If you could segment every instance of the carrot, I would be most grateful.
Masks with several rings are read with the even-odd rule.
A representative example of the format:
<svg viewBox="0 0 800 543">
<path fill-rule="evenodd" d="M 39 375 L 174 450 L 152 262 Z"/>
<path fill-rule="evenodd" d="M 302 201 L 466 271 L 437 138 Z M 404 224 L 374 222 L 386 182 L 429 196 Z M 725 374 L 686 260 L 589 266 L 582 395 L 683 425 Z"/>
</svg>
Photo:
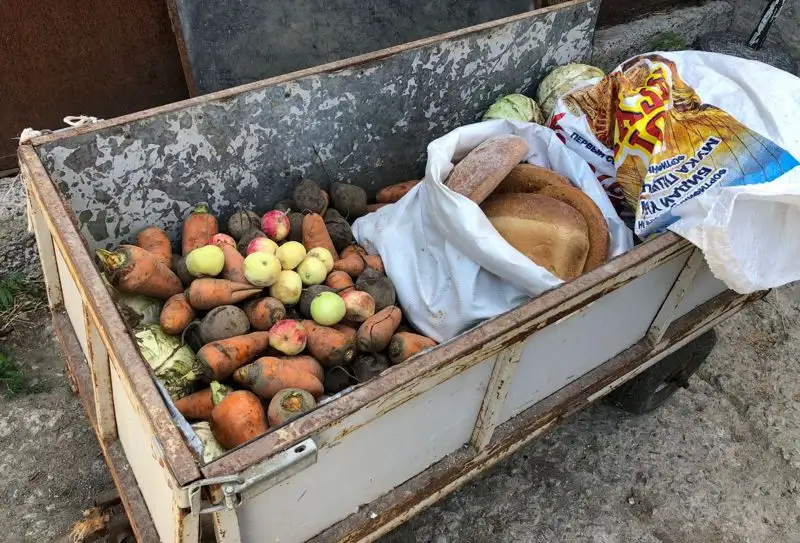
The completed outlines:
<svg viewBox="0 0 800 543">
<path fill-rule="evenodd" d="M 357 328 L 350 326 L 345 323 L 341 322 L 332 326 L 332 328 L 340 332 L 346 336 L 348 340 L 353 342 L 354 345 L 357 340 Z"/>
<path fill-rule="evenodd" d="M 322 195 L 324 200 L 324 205 L 321 211 L 320 211 L 319 215 L 324 216 L 324 215 L 330 204 L 330 197 L 328 192 L 324 190 L 321 190 Z"/>
<path fill-rule="evenodd" d="M 283 389 L 290 388 L 296 388 L 307 391 L 315 397 L 321 395 L 324 390 L 322 383 L 317 377 L 283 360 L 272 357 L 261 357 L 252 363 L 237 369 L 233 376 L 236 382 L 247 387 L 264 399 L 270 399 Z"/>
<path fill-rule="evenodd" d="M 171 335 L 176 335 L 181 333 L 195 318 L 195 311 L 188 303 L 183 293 L 178 293 L 169 298 L 165 303 L 160 314 L 160 325 L 164 332 Z"/>
<path fill-rule="evenodd" d="M 248 283 L 243 270 L 244 258 L 240 252 L 234 246 L 224 243 L 220 245 L 224 255 L 224 266 L 222 272 L 221 277 L 228 280 L 239 283 Z"/>
<path fill-rule="evenodd" d="M 393 335 L 389 347 L 389 357 L 392 364 L 397 364 L 413 356 L 423 350 L 437 345 L 436 341 L 424 336 L 407 332 L 400 332 Z"/>
<path fill-rule="evenodd" d="M 243 308 L 252 327 L 256 330 L 267 331 L 277 322 L 286 318 L 286 310 L 283 304 L 277 299 L 270 297 L 265 297 L 247 302 Z"/>
<path fill-rule="evenodd" d="M 109 281 L 120 292 L 132 294 L 139 294 L 163 300 L 167 299 L 183 290 L 183 286 L 179 278 L 153 254 L 146 250 L 133 245 L 122 245 L 114 252 L 98 249 L 96 253 L 103 266 Z"/>
<path fill-rule="evenodd" d="M 317 247 L 322 247 L 328 249 L 335 260 L 339 258 L 338 254 L 335 248 L 325 225 L 324 219 L 321 215 L 314 213 L 309 213 L 304 216 L 302 230 L 303 241 L 302 242 L 307 251 Z"/>
<path fill-rule="evenodd" d="M 226 379 L 239 368 L 249 363 L 266 350 L 269 344 L 269 332 L 260 331 L 211 342 L 206 344 L 198 350 L 196 357 L 203 369 L 204 377 L 209 381 Z"/>
<path fill-rule="evenodd" d="M 249 284 L 230 281 L 226 279 L 201 278 L 193 281 L 186 291 L 186 298 L 192 307 L 199 310 L 208 310 L 223 305 L 233 305 L 259 294 L 263 290 Z"/>
<path fill-rule="evenodd" d="M 364 259 L 367 266 L 375 270 L 385 274 L 385 269 L 381 257 L 377 255 L 367 255 Z"/>
<path fill-rule="evenodd" d="M 268 421 L 271 426 L 276 426 L 295 418 L 313 409 L 317 405 L 313 396 L 304 390 L 293 388 L 289 388 L 280 391 L 273 397 L 269 404 L 267 412 Z"/>
<path fill-rule="evenodd" d="M 366 251 L 360 246 L 354 243 L 349 245 L 344 249 L 342 251 L 340 255 L 342 259 L 351 255 L 355 255 L 361 257 L 367 256 Z"/>
<path fill-rule="evenodd" d="M 412 180 L 395 184 L 385 187 L 378 192 L 376 196 L 376 201 L 379 203 L 393 203 L 399 200 L 420 182 L 419 180 Z"/>
<path fill-rule="evenodd" d="M 236 447 L 266 432 L 268 428 L 266 414 L 259 398 L 251 392 L 243 390 L 233 391 L 213 381 L 211 385 L 213 406 L 210 423 L 213 435 L 222 446 L 228 449 Z"/>
<path fill-rule="evenodd" d="M 402 318 L 402 312 L 397 306 L 388 306 L 365 321 L 358 330 L 357 346 L 360 351 L 374 353 L 382 351 L 388 347 L 395 331 L 398 327 Z"/>
<path fill-rule="evenodd" d="M 353 281 L 350 275 L 343 271 L 335 270 L 330 273 L 326 278 L 325 285 L 336 290 L 343 290 L 354 285 Z"/>
<path fill-rule="evenodd" d="M 348 364 L 355 357 L 355 342 L 344 333 L 333 328 L 321 326 L 310 320 L 304 320 L 303 325 L 307 332 L 307 338 L 306 349 L 316 360 L 326 368 Z"/>
<path fill-rule="evenodd" d="M 136 237 L 136 245 L 146 250 L 154 255 L 163 264 L 172 270 L 172 249 L 171 242 L 165 231 L 155 226 L 149 226 L 138 233 Z"/>
<path fill-rule="evenodd" d="M 322 382 L 324 378 L 324 370 L 319 362 L 311 356 L 303 355 L 288 357 L 283 356 L 279 358 L 285 363 L 302 370 L 315 376 Z"/>
<path fill-rule="evenodd" d="M 384 207 L 388 205 L 390 205 L 390 203 L 377 203 L 373 204 L 368 204 L 366 207 L 366 212 L 369 213 L 375 212 Z"/>
<path fill-rule="evenodd" d="M 212 237 L 218 233 L 218 226 L 216 218 L 210 214 L 208 206 L 205 202 L 196 205 L 188 217 L 184 220 L 182 234 L 182 255 L 185 256 L 190 252 L 195 249 L 209 244 Z"/>
<path fill-rule="evenodd" d="M 365 262 L 362 257 L 356 254 L 351 254 L 346 257 L 334 261 L 333 270 L 345 272 L 353 278 L 357 278 L 364 270 L 366 266 Z"/>
<path fill-rule="evenodd" d="M 175 402 L 175 407 L 185 418 L 195 420 L 210 420 L 212 411 L 214 407 L 212 400 L 212 392 L 211 388 L 206 388 L 181 398 Z"/>
</svg>

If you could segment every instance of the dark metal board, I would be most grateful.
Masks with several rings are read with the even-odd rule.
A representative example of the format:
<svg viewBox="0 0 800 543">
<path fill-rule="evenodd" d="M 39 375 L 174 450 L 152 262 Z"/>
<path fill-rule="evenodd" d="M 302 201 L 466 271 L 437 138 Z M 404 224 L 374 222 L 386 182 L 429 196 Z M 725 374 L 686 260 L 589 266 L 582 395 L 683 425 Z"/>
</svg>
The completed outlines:
<svg viewBox="0 0 800 543">
<path fill-rule="evenodd" d="M 72 130 L 73 137 L 54 136 L 40 139 L 37 150 L 50 176 L 68 200 L 90 249 L 131 241 L 138 229 L 150 224 L 162 225 L 173 237 L 191 205 L 205 200 L 223 220 L 240 205 L 253 206 L 260 213 L 288 194 L 299 179 L 306 176 L 325 185 L 332 180 L 355 183 L 373 191 L 385 185 L 423 175 L 428 142 L 461 125 L 476 122 L 493 100 L 509 92 L 533 90 L 550 69 L 565 63 L 585 60 L 590 56 L 598 0 L 577 0 L 561 5 L 388 50 L 292 76 L 259 83 L 83 129 Z"/>
<path fill-rule="evenodd" d="M 331 0 L 324 2 L 288 2 L 280 0 L 239 0 L 235 2 L 221 2 L 217 0 L 169 0 L 179 22 L 189 68 L 198 95 L 327 63 L 525 12 L 533 8 L 531 0 L 497 0 L 490 2 L 479 0 Z"/>
</svg>

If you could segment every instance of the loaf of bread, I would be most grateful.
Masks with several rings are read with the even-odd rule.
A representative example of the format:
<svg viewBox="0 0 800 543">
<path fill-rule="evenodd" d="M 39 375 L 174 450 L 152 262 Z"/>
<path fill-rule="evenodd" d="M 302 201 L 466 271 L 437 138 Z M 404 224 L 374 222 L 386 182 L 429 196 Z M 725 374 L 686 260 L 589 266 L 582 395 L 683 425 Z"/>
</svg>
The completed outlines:
<svg viewBox="0 0 800 543">
<path fill-rule="evenodd" d="M 556 185 L 569 187 L 572 186 L 567 178 L 551 170 L 541 167 L 526 163 L 515 166 L 503 180 L 499 183 L 494 192 L 495 194 L 514 193 L 534 193 L 548 186 Z"/>
<path fill-rule="evenodd" d="M 606 262 L 610 243 L 608 227 L 602 212 L 592 199 L 580 189 L 572 186 L 563 186 L 551 185 L 541 189 L 537 194 L 555 199 L 571 206 L 581 214 L 587 223 L 589 240 L 589 250 L 583 272 L 588 272 Z"/>
<path fill-rule="evenodd" d="M 475 148 L 456 164 L 445 182 L 450 189 L 466 196 L 478 204 L 482 203 L 495 189 L 498 185 L 509 173 L 527 155 L 529 148 L 524 138 L 512 135 L 503 135 L 487 139 Z"/>
<path fill-rule="evenodd" d="M 545 268 L 558 277 L 564 280 L 570 280 L 579 276 L 583 271 L 590 246 L 588 227 L 585 219 L 578 211 L 569 205 L 552 198 L 536 194 L 511 193 L 490 196 L 481 207 L 499 234 L 511 245 L 537 264 Z"/>
</svg>

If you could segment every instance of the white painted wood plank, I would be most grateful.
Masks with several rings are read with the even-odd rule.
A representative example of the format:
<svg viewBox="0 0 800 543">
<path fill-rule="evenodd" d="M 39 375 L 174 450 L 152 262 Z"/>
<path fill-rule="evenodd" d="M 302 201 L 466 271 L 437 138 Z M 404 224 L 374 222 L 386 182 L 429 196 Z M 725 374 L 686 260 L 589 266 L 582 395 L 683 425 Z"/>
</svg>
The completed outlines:
<svg viewBox="0 0 800 543">
<path fill-rule="evenodd" d="M 725 283 L 715 277 L 710 270 L 705 260 L 695 277 L 691 287 L 684 296 L 681 302 L 678 306 L 675 312 L 675 318 L 685 315 L 690 311 L 729 289 Z"/>
<path fill-rule="evenodd" d="M 695 248 L 681 271 L 649 328 L 647 334 L 649 341 L 654 344 L 659 342 L 664 336 L 668 327 L 676 317 L 676 310 L 682 301 L 687 292 L 690 290 L 696 275 L 705 262 L 703 254 L 698 248 Z"/>
<path fill-rule="evenodd" d="M 590 371 L 620 352 L 642 339 L 688 258 L 688 253 L 670 261 L 631 282 L 622 288 L 601 298 L 562 320 L 544 328 L 527 339 L 499 421 L 502 423 L 576 379 Z"/>
<path fill-rule="evenodd" d="M 356 413 L 314 438 L 320 447 L 317 463 L 294 476 L 290 479 L 243 503 L 238 510 L 239 524 L 243 541 L 276 542 L 287 543 L 302 542 L 352 513 L 467 443 L 470 438 L 493 367 L 487 360 L 459 373 L 448 380 L 404 402 L 384 406 L 387 410 L 371 421 L 369 414 Z M 351 417 L 362 417 L 369 422 L 346 433 L 341 430 L 352 425 Z"/>
<path fill-rule="evenodd" d="M 493 370 L 473 432 L 471 440 L 472 446 L 478 451 L 483 450 L 490 441 L 495 428 L 499 421 L 502 410 L 522 352 L 523 342 L 519 342 L 503 351 L 494 357 Z"/>
<path fill-rule="evenodd" d="M 214 532 L 216 543 L 242 543 L 239 527 L 238 516 L 235 510 L 231 511 L 223 510 L 225 511 L 216 512 L 212 514 L 213 520 Z"/>
<path fill-rule="evenodd" d="M 88 342 L 85 324 L 85 319 L 83 301 L 80 292 L 77 287 L 75 281 L 71 275 L 63 256 L 59 248 L 55 247 L 55 254 L 60 282 L 64 306 L 85 357 L 89 360 Z"/>
<path fill-rule="evenodd" d="M 48 228 L 43 212 L 36 199 L 32 197 L 26 181 L 27 198 L 28 202 L 28 221 L 33 227 L 47 294 L 49 307 L 52 309 L 63 301 L 55 252 L 52 236 Z"/>
<path fill-rule="evenodd" d="M 157 446 L 144 414 L 131 399 L 131 393 L 124 384 L 119 374 L 120 370 L 112 360 L 110 371 L 119 439 L 162 542 L 175 542 L 176 536 L 179 533 L 173 506 L 175 500 L 172 488 L 168 480 L 169 475 L 166 469 L 157 459 L 159 452 L 152 450 Z"/>
<path fill-rule="evenodd" d="M 102 440 L 109 441 L 116 439 L 117 433 L 110 373 L 110 363 L 108 353 L 95 324 L 84 307 L 84 311 L 86 315 L 86 325 L 88 337 L 90 374 L 92 379 L 98 434 Z"/>
</svg>

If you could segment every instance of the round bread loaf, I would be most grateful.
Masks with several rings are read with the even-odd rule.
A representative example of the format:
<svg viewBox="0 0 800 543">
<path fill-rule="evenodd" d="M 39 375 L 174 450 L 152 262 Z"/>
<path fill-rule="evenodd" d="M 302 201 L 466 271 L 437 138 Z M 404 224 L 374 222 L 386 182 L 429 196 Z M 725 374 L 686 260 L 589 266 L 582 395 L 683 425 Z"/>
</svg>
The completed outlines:
<svg viewBox="0 0 800 543">
<path fill-rule="evenodd" d="M 515 166 L 496 188 L 493 194 L 516 193 L 535 193 L 549 185 L 571 187 L 572 185 L 567 178 L 551 170 L 541 167 L 526 163 Z"/>
<path fill-rule="evenodd" d="M 589 250 L 583 271 L 585 273 L 605 263 L 608 254 L 610 242 L 608 227 L 602 212 L 591 198 L 581 190 L 572 186 L 560 186 L 553 185 L 542 188 L 537 194 L 553 198 L 574 208 L 583 216 L 588 226 Z"/>
<path fill-rule="evenodd" d="M 466 196 L 478 204 L 484 201 L 515 166 L 527 155 L 529 148 L 526 141 L 521 137 L 513 135 L 503 135 L 490 138 L 481 143 L 456 164 L 445 182 L 448 187 L 452 190 Z"/>
<path fill-rule="evenodd" d="M 583 216 L 574 208 L 553 198 L 536 194 L 511 193 L 491 196 L 481 207 L 499 234 L 511 245 L 537 264 L 545 268 L 558 277 L 564 280 L 570 280 L 579 276 L 583 271 L 590 245 L 587 223 Z"/>
</svg>

